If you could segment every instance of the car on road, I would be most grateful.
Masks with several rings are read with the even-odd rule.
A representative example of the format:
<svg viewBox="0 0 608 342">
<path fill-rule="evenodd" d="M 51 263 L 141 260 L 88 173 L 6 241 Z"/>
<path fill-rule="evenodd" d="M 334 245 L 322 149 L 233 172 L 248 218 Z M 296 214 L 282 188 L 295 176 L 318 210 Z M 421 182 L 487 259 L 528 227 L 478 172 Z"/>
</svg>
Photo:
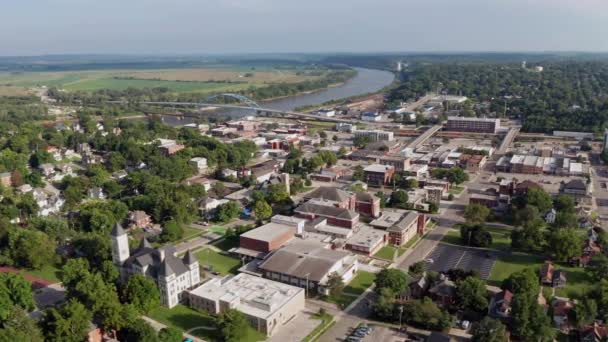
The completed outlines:
<svg viewBox="0 0 608 342">
<path fill-rule="evenodd" d="M 430 258 L 427 258 L 425 261 L 430 264 L 433 264 L 434 263 L 434 259 Z"/>
</svg>

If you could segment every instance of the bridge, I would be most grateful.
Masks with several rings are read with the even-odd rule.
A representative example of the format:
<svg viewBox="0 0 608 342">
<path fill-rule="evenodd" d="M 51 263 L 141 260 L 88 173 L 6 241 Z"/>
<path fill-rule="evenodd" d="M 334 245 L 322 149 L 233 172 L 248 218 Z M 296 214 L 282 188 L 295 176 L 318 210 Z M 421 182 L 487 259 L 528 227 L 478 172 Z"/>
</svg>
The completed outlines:
<svg viewBox="0 0 608 342">
<path fill-rule="evenodd" d="M 214 95 L 206 99 L 206 101 L 212 101 L 221 97 L 229 97 L 238 100 L 246 105 L 226 104 L 222 104 L 206 102 L 178 102 L 156 101 L 145 101 L 137 102 L 137 104 L 147 105 L 166 106 L 179 107 L 177 106 L 190 107 L 207 107 L 233 109 L 250 110 L 259 114 L 263 113 L 274 114 L 280 114 L 323 121 L 349 123 L 362 123 L 368 125 L 375 123 L 360 120 L 348 119 L 343 119 L 323 117 L 317 115 L 261 107 L 258 103 L 240 94 L 225 93 Z M 131 104 L 131 101 L 109 101 L 106 103 L 117 104 Z"/>
</svg>

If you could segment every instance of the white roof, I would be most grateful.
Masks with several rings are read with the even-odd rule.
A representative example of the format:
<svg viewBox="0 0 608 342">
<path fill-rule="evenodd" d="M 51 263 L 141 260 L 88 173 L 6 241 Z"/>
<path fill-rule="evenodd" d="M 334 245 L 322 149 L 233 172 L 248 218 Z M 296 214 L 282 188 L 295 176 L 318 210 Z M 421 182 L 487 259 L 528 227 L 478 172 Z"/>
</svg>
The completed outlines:
<svg viewBox="0 0 608 342">
<path fill-rule="evenodd" d="M 373 172 L 382 172 L 382 173 L 389 169 L 393 168 L 390 166 L 378 164 L 373 164 L 364 168 L 364 171 Z"/>
</svg>

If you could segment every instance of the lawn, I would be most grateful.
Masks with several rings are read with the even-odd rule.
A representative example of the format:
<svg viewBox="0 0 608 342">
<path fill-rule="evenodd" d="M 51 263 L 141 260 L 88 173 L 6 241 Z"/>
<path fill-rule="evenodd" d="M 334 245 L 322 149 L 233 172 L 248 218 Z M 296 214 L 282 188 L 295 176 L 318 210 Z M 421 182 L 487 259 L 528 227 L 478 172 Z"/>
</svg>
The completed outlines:
<svg viewBox="0 0 608 342">
<path fill-rule="evenodd" d="M 407 249 L 412 247 L 420 238 L 420 236 L 418 235 L 416 235 L 411 239 L 404 245 L 402 247 L 403 252 L 399 252 L 401 253 L 398 255 L 402 255 Z"/>
<path fill-rule="evenodd" d="M 228 256 L 217 252 L 208 248 L 206 248 L 196 252 L 194 256 L 198 259 L 201 266 L 205 266 L 207 265 L 211 267 L 213 271 L 216 271 L 223 275 L 230 274 L 228 273 L 236 274 L 238 269 L 241 265 L 241 261 L 239 259 Z"/>
<path fill-rule="evenodd" d="M 27 273 L 32 275 L 54 283 L 60 282 L 59 277 L 60 270 L 56 267 L 52 265 L 47 265 L 45 266 L 39 270 L 30 270 L 24 271 Z"/>
<path fill-rule="evenodd" d="M 389 245 L 382 247 L 375 255 L 374 253 L 374 257 L 383 259 L 391 261 L 395 259 L 394 258 L 396 254 L 397 249 L 393 246 Z"/>
<path fill-rule="evenodd" d="M 230 239 L 224 238 L 214 243 L 213 246 L 214 246 L 224 251 L 228 251 L 233 248 L 238 246 L 239 240 L 237 239 Z"/>
<path fill-rule="evenodd" d="M 225 235 L 226 230 L 227 229 L 221 226 L 213 226 L 209 228 L 209 232 L 210 231 L 216 234 L 223 235 L 221 236 Z"/>
<path fill-rule="evenodd" d="M 312 342 L 318 340 L 319 337 L 335 323 L 333 316 L 327 313 L 320 314 L 318 313 L 312 316 L 313 318 L 318 319 L 322 321 L 313 331 L 302 340 L 302 342 Z"/>
<path fill-rule="evenodd" d="M 544 261 L 543 257 L 525 254 L 511 254 L 509 255 L 501 255 L 496 262 L 488 279 L 488 283 L 492 285 L 500 286 L 503 280 L 509 277 L 512 273 L 520 271 L 526 268 L 532 267 L 536 270 L 538 270 Z"/>
<path fill-rule="evenodd" d="M 567 277 L 567 285 L 563 288 L 558 288 L 555 290 L 556 296 L 581 299 L 591 290 L 594 285 L 595 280 L 591 276 L 591 275 L 582 268 L 576 267 L 564 266 L 560 264 L 555 265 L 556 270 L 565 270 Z"/>
<path fill-rule="evenodd" d="M 503 229 L 497 228 L 485 228 L 491 234 L 492 238 L 492 244 L 489 248 L 505 251 L 509 251 L 511 247 L 511 239 L 510 237 L 511 231 Z M 455 229 L 447 231 L 447 234 L 443 237 L 442 241 L 451 244 L 465 246 L 460 236 L 460 231 Z"/>
<path fill-rule="evenodd" d="M 193 328 L 200 327 L 215 327 L 215 323 L 213 317 L 208 314 L 194 310 L 183 305 L 178 305 L 171 309 L 164 307 L 159 307 L 155 309 L 148 314 L 149 317 L 166 325 L 176 328 L 185 332 Z M 191 334 L 210 341 L 216 341 L 220 340 L 214 330 L 196 329 Z M 262 341 L 267 338 L 252 328 L 248 328 L 246 337 L 242 342 L 251 342 Z"/>
<path fill-rule="evenodd" d="M 368 288 L 372 285 L 374 281 L 376 276 L 374 273 L 363 271 L 358 271 L 357 274 L 344 289 L 342 294 L 339 296 L 327 296 L 325 300 L 339 305 L 343 309 L 349 305 L 361 294 Z"/>
<path fill-rule="evenodd" d="M 193 238 L 202 235 L 203 231 L 202 230 L 191 227 L 185 227 L 183 237 L 179 240 L 177 242 L 185 241 Z"/>
</svg>

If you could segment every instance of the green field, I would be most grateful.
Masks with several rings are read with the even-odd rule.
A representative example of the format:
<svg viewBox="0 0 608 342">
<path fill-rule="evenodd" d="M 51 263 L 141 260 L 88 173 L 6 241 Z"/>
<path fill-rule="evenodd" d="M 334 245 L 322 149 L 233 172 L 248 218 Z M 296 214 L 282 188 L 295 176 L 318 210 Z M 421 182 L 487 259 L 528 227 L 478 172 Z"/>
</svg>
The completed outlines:
<svg viewBox="0 0 608 342">
<path fill-rule="evenodd" d="M 503 280 L 509 277 L 512 273 L 520 271 L 526 268 L 533 268 L 537 271 L 544 261 L 543 257 L 525 254 L 512 254 L 508 255 L 503 255 L 499 257 L 493 268 L 488 281 L 492 285 L 500 286 Z"/>
<path fill-rule="evenodd" d="M 60 282 L 59 277 L 60 270 L 56 267 L 52 265 L 48 265 L 43 267 L 39 270 L 30 270 L 24 271 L 36 277 L 38 277 L 51 282 L 56 283 Z"/>
<path fill-rule="evenodd" d="M 228 273 L 236 274 L 238 269 L 242 265 L 240 260 L 217 252 L 209 248 L 205 248 L 196 252 L 195 256 L 199 261 L 200 266 L 205 266 L 207 265 L 211 267 L 213 271 L 216 271 L 223 275 L 230 274 Z"/>
<path fill-rule="evenodd" d="M 489 248 L 500 250 L 507 251 L 511 249 L 511 240 L 510 236 L 511 232 L 508 230 L 496 228 L 485 228 L 491 234 L 492 238 L 492 244 Z M 466 245 L 461 239 L 459 230 L 449 230 L 442 240 L 444 242 L 456 245 L 460 245 L 462 246 Z"/>
<path fill-rule="evenodd" d="M 158 307 L 148 314 L 149 317 L 159 322 L 186 332 L 191 329 L 199 327 L 203 327 L 208 329 L 199 329 L 193 330 L 190 334 L 204 339 L 210 341 L 219 341 L 216 330 L 211 328 L 215 328 L 215 323 L 213 317 L 208 314 L 194 310 L 182 305 L 178 305 L 171 309 L 164 307 Z M 249 342 L 264 341 L 266 337 L 252 328 L 248 328 L 246 337 L 242 342 Z"/>
<path fill-rule="evenodd" d="M 325 297 L 325 300 L 339 305 L 343 309 L 349 305 L 360 295 L 368 288 L 372 285 L 375 280 L 376 274 L 364 271 L 358 271 L 357 274 L 349 283 L 344 289 L 342 294 L 339 296 L 329 296 Z"/>
<path fill-rule="evenodd" d="M 387 245 L 380 249 L 374 256 L 375 257 L 386 260 L 393 261 L 393 257 L 395 256 L 397 257 L 403 255 L 403 254 L 407 249 L 408 248 L 404 246 L 398 248 L 392 245 Z M 418 240 L 414 237 L 411 241 L 414 240 Z"/>
</svg>

